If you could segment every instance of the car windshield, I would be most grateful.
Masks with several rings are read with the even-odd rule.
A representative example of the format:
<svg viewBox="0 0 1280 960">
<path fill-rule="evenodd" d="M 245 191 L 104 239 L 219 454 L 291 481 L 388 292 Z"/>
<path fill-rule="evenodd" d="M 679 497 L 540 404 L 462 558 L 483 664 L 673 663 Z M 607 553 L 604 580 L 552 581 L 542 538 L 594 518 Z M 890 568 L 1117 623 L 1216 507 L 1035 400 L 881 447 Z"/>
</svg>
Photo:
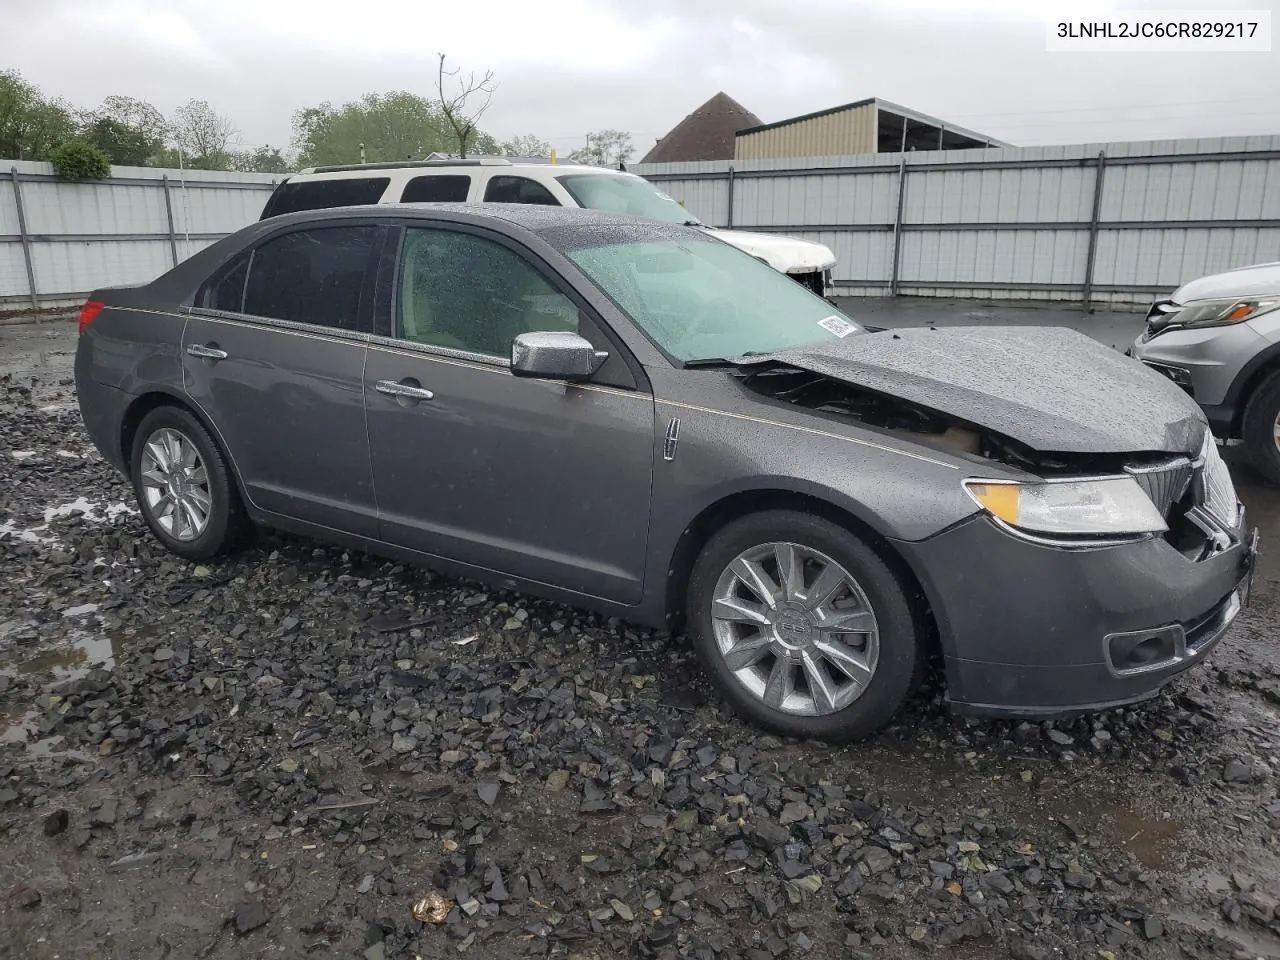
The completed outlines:
<svg viewBox="0 0 1280 960">
<path fill-rule="evenodd" d="M 725 242 L 691 232 L 674 239 L 590 246 L 568 251 L 568 256 L 670 356 L 685 364 L 780 352 L 865 332 L 860 325 L 793 280 Z"/>
<path fill-rule="evenodd" d="M 685 224 L 699 224 L 698 220 L 677 202 L 650 183 L 637 176 L 622 174 L 587 174 L 565 174 L 557 178 L 580 207 L 638 216 L 653 220 Z"/>
</svg>

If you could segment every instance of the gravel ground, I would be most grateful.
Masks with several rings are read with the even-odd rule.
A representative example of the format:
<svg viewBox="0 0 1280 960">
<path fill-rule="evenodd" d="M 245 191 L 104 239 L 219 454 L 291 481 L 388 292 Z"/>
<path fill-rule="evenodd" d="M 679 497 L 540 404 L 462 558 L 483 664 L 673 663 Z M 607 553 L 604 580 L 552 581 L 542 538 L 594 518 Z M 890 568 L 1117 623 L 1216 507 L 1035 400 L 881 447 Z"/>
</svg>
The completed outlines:
<svg viewBox="0 0 1280 960">
<path fill-rule="evenodd" d="M 74 405 L 66 330 L 0 330 L 0 921 L 0 958 L 405 957 L 905 958 L 936 954 L 964 958 L 1280 957 L 1277 759 L 1280 658 L 1275 650 L 1276 581 L 1265 564 L 1252 606 L 1211 661 L 1142 706 L 1059 724 L 967 721 L 948 714 L 935 679 L 892 728 L 870 743 L 840 748 L 768 737 L 730 716 L 701 681 L 683 639 L 300 539 L 265 534 L 234 559 L 199 566 L 173 559 L 147 535 L 126 486 L 90 447 Z M 1277 524 L 1276 496 L 1243 478 L 1254 521 Z"/>
</svg>

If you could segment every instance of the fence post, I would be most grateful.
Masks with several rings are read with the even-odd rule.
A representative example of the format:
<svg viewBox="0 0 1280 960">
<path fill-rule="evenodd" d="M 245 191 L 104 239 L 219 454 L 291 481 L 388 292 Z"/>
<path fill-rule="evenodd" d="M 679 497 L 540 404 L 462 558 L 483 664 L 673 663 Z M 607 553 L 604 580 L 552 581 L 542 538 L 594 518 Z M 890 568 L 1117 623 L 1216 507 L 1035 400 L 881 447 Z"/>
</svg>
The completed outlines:
<svg viewBox="0 0 1280 960">
<path fill-rule="evenodd" d="M 1097 241 L 1105 166 L 1105 151 L 1100 151 L 1098 155 L 1091 219 L 1089 229 L 1085 271 L 1082 293 L 1083 308 L 1086 313 L 1090 311 L 1093 291 L 1093 280 L 1097 246 Z"/>
<path fill-rule="evenodd" d="M 893 231 L 893 253 L 890 286 L 890 296 L 898 295 L 900 253 L 905 191 L 906 166 L 905 152 L 901 154 L 898 181 L 897 207 Z"/>
<path fill-rule="evenodd" d="M 168 229 L 168 238 L 170 243 L 172 263 L 174 267 L 179 263 L 176 241 L 175 223 L 173 211 L 169 178 L 166 173 L 162 178 L 162 182 L 166 209 Z"/>
<path fill-rule="evenodd" d="M 732 229 L 734 225 L 734 204 L 735 170 L 732 162 L 728 169 L 728 176 L 727 187 L 728 199 L 727 228 Z"/>
<path fill-rule="evenodd" d="M 39 310 L 39 301 L 35 278 L 30 240 L 27 229 L 18 172 L 17 168 L 13 165 L 10 172 L 13 187 L 21 244 L 23 252 L 32 308 Z"/>
</svg>

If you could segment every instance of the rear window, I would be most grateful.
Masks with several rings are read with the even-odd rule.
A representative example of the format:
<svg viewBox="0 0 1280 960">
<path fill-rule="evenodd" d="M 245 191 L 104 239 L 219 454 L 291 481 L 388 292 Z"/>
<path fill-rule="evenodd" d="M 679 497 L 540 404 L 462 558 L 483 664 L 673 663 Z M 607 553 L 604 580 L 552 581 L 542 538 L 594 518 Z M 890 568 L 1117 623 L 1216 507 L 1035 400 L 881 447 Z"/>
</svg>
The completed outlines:
<svg viewBox="0 0 1280 960">
<path fill-rule="evenodd" d="M 471 179 L 469 175 L 427 175 L 414 178 L 407 183 L 401 197 L 401 202 L 465 202 L 468 197 Z"/>
<path fill-rule="evenodd" d="M 360 327 L 360 306 L 364 281 L 374 260 L 378 228 L 370 226 L 343 227 L 300 230 L 270 239 L 254 250 L 245 287 L 243 313 L 307 324 L 353 330 Z"/>
<path fill-rule="evenodd" d="M 261 219 L 295 212 L 360 205 L 375 204 L 380 200 L 390 181 L 389 177 L 362 177 L 288 182 L 279 186 L 272 195 L 263 211 Z"/>
<path fill-rule="evenodd" d="M 560 205 L 558 201 L 544 185 L 524 176 L 493 176 L 487 185 L 483 201 L 490 202 L 553 205 Z"/>
</svg>

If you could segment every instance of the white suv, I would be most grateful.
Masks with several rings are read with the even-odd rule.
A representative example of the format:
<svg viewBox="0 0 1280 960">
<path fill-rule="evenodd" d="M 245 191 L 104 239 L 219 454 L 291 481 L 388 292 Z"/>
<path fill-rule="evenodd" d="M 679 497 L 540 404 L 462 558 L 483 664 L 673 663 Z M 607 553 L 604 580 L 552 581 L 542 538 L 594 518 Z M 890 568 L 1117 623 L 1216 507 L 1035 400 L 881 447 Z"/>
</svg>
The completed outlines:
<svg viewBox="0 0 1280 960">
<path fill-rule="evenodd" d="M 632 214 L 650 219 L 700 226 L 799 281 L 819 295 L 826 295 L 835 261 L 832 251 L 823 244 L 782 236 L 713 228 L 701 223 L 673 199 L 639 176 L 608 168 L 502 158 L 483 158 L 463 160 L 430 160 L 315 167 L 302 170 L 279 185 L 265 205 L 261 218 L 300 211 L 342 206 L 403 202 L 494 202 L 557 205 Z"/>
</svg>

